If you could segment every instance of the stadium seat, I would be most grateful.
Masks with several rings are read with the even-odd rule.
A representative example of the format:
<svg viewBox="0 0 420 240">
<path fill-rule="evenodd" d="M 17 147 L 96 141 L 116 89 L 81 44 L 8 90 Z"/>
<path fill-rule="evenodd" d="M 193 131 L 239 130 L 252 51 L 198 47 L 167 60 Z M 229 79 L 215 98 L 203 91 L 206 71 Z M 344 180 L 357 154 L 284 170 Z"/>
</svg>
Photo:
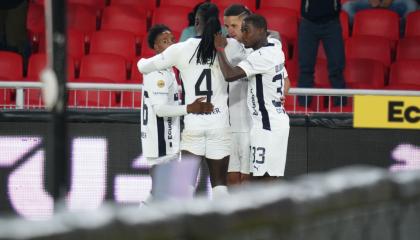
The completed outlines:
<svg viewBox="0 0 420 240">
<path fill-rule="evenodd" d="M 188 21 L 187 16 L 191 9 L 187 7 L 159 7 L 154 11 L 152 19 L 152 25 L 157 24 L 164 24 L 168 26 L 172 31 L 177 40 L 179 37 L 184 28 L 188 26 Z"/>
<path fill-rule="evenodd" d="M 73 28 L 82 32 L 86 34 L 88 34 L 97 30 L 97 25 L 98 13 L 96 9 L 91 7 L 87 5 L 79 4 L 71 4 L 67 5 L 67 26 Z"/>
<path fill-rule="evenodd" d="M 68 0 L 66 1 L 70 4 L 81 4 L 86 5 L 90 7 L 92 7 L 96 9 L 100 9 L 104 8 L 106 4 L 106 0 Z"/>
<path fill-rule="evenodd" d="M 156 54 L 154 50 L 149 48 L 147 41 L 147 36 L 145 36 L 142 42 L 141 51 L 141 52 L 140 56 L 144 58 L 148 58 L 154 56 Z"/>
<path fill-rule="evenodd" d="M 261 0 L 259 8 L 262 9 L 268 9 L 281 8 L 285 8 L 293 10 L 297 13 L 295 14 L 300 14 L 301 8 L 301 1 L 295 0 L 283 0 L 279 1 L 267 0 Z"/>
<path fill-rule="evenodd" d="M 42 53 L 37 54 L 32 54 L 29 59 L 28 69 L 28 73 L 26 79 L 30 81 L 39 81 L 39 76 L 41 72 L 46 66 L 46 54 Z M 40 89 L 25 89 L 25 95 L 24 104 L 30 107 L 41 107 L 43 104 L 41 93 Z M 68 81 L 73 81 L 75 77 L 75 64 L 73 58 L 67 58 L 67 75 Z"/>
<path fill-rule="evenodd" d="M 253 12 L 256 10 L 256 0 L 212 0 L 211 2 L 217 5 L 221 13 L 222 12 L 223 12 L 225 8 L 231 5 L 232 4 L 237 3 L 242 4 L 246 6 Z"/>
<path fill-rule="evenodd" d="M 119 82 L 121 83 L 126 82 L 126 62 L 124 58 L 120 56 L 111 54 L 91 54 L 83 57 L 81 61 L 79 79 L 85 79 L 94 81 L 98 78 L 104 79 L 108 79 L 114 82 Z"/>
<path fill-rule="evenodd" d="M 344 11 L 341 11 L 340 14 L 340 23 L 341 23 L 343 39 L 346 40 L 349 38 L 350 34 L 350 29 L 349 18 L 348 14 Z"/>
<path fill-rule="evenodd" d="M 123 107 L 136 108 L 140 108 L 141 104 L 141 93 L 138 91 L 135 92 L 131 91 L 124 91 L 121 93 L 121 97 L 119 105 Z"/>
<path fill-rule="evenodd" d="M 349 59 L 346 61 L 346 65 L 344 73 L 346 84 L 346 88 L 353 89 L 380 89 L 384 88 L 385 81 L 385 77 L 384 73 L 383 66 L 380 62 L 372 60 L 366 59 Z"/>
<path fill-rule="evenodd" d="M 44 53 L 39 53 L 37 54 L 32 54 L 29 59 L 28 67 L 27 76 L 26 78 L 31 81 L 38 81 L 40 72 L 45 68 L 46 64 L 46 54 Z"/>
<path fill-rule="evenodd" d="M 104 30 L 92 33 L 90 40 L 90 49 L 89 54 L 103 53 L 107 53 L 114 54 L 124 57 L 126 61 L 131 63 L 131 61 L 136 55 L 136 51 L 135 36 L 133 33 L 121 30 Z"/>
<path fill-rule="evenodd" d="M 419 37 L 420 35 L 420 10 L 418 10 L 416 11 L 411 13 L 406 17 L 405 36 L 406 37 L 410 37 L 415 36 Z"/>
<path fill-rule="evenodd" d="M 156 7 L 156 1 L 152 0 L 112 0 L 110 3 L 111 6 L 115 6 L 120 5 L 125 6 L 129 6 L 129 7 L 137 10 L 140 16 L 144 16 L 149 20 L 151 17 L 153 12 Z"/>
<path fill-rule="evenodd" d="M 399 41 L 397 47 L 397 52 L 396 59 L 397 61 L 402 60 L 420 60 L 420 34 L 419 37 L 407 37 Z"/>
<path fill-rule="evenodd" d="M 13 52 L 4 51 L 0 51 L 0 81 L 18 81 L 23 80 L 23 64 L 21 55 Z M 15 101 L 14 97 L 15 95 L 15 89 L 6 89 L 0 88 L 0 106 L 9 105 L 13 105 Z"/>
<path fill-rule="evenodd" d="M 372 36 L 383 37 L 390 40 L 394 43 L 399 39 L 399 18 L 398 14 L 393 11 L 385 9 L 369 9 L 367 10 L 358 11 L 355 15 L 354 19 L 353 32 L 353 36 L 358 36 L 363 35 Z"/>
<path fill-rule="evenodd" d="M 391 50 L 389 40 L 380 37 L 366 36 L 360 36 L 356 37 L 352 37 L 346 41 L 346 59 L 356 59 L 354 58 L 362 59 L 369 59 L 378 61 L 384 64 L 385 67 L 389 67 L 391 63 Z"/>
<path fill-rule="evenodd" d="M 171 7 L 175 6 L 186 7 L 190 8 L 191 10 L 198 4 L 204 2 L 203 0 L 179 0 L 175 1 L 171 0 L 160 0 L 160 7 Z M 186 15 L 185 17 L 187 17 Z"/>
<path fill-rule="evenodd" d="M 135 83 L 142 83 L 143 81 L 143 76 L 139 71 L 137 67 L 137 63 L 139 59 L 138 60 L 137 58 L 133 60 L 132 68 L 131 69 L 130 82 Z"/>
<path fill-rule="evenodd" d="M 44 6 L 37 4 L 33 3 L 29 3 L 26 21 L 26 27 L 28 31 L 29 37 L 32 43 L 33 44 L 37 44 L 39 36 L 45 33 L 45 19 Z"/>
<path fill-rule="evenodd" d="M 117 103 L 117 92 L 113 91 L 101 90 L 70 90 L 68 94 L 68 105 L 71 107 L 114 107 L 118 106 Z M 86 83 L 117 83 L 111 79 L 107 78 L 97 77 L 89 77 L 87 78 L 83 78 L 75 79 L 74 83 L 75 82 Z"/>
<path fill-rule="evenodd" d="M 141 38 L 147 34 L 147 21 L 146 16 L 142 15 L 138 10 L 127 5 L 113 5 L 105 8 L 103 11 L 101 27 L 101 30 L 122 30 L 130 32 L 134 34 L 138 39 L 138 43 Z"/>
<path fill-rule="evenodd" d="M 76 30 L 72 28 L 68 28 L 67 37 L 68 41 L 67 42 L 68 55 L 75 59 L 77 66 L 80 59 L 84 54 L 85 50 L 85 34 L 80 31 Z M 39 41 L 39 45 L 37 47 L 35 52 L 38 53 L 45 53 L 46 51 L 46 43 L 45 34 L 41 35 L 40 35 Z"/>
<path fill-rule="evenodd" d="M 257 10 L 257 13 L 263 15 L 268 21 L 268 28 L 279 32 L 282 39 L 283 38 L 287 38 L 287 41 L 292 44 L 296 43 L 298 32 L 298 16 L 295 11 L 289 9 L 283 8 L 277 8 L 275 9 L 261 9 Z"/>
<path fill-rule="evenodd" d="M 390 75 L 389 87 L 401 85 L 405 85 L 408 86 L 413 85 L 413 88 L 417 90 L 416 86 L 417 87 L 420 88 L 420 81 L 419 83 L 420 75 L 420 61 L 416 61 L 412 60 L 412 61 L 407 60 L 405 61 L 398 61 L 392 64 L 391 68 Z M 411 89 L 406 89 L 409 90 Z"/>
<path fill-rule="evenodd" d="M 23 63 L 22 56 L 16 53 L 7 51 L 0 51 L 0 77 L 1 81 L 8 80 L 14 81 L 18 81 L 23 79 Z"/>
</svg>

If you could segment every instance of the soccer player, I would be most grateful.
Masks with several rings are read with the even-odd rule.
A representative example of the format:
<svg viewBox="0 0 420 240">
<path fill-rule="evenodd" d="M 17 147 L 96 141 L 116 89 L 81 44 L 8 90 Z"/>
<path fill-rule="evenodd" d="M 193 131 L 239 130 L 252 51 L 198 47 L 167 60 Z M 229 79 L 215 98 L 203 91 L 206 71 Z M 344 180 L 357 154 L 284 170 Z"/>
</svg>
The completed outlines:
<svg viewBox="0 0 420 240">
<path fill-rule="evenodd" d="M 141 129 L 141 140 L 143 154 L 148 162 L 152 165 L 150 171 L 152 179 L 152 190 L 151 197 L 146 201 L 152 201 L 154 194 L 155 173 L 159 165 L 179 158 L 180 125 L 179 121 L 179 117 L 188 113 L 209 113 L 213 111 L 213 105 L 204 101 L 205 97 L 198 98 L 189 105 L 180 105 L 178 94 L 178 85 L 171 67 L 158 71 L 154 71 L 144 75 L 142 94 Z M 174 43 L 174 39 L 173 35 L 168 27 L 164 25 L 155 25 L 149 31 L 147 40 L 149 47 L 155 50 L 157 55 Z"/>
<path fill-rule="evenodd" d="M 242 61 L 235 67 L 231 66 L 226 56 L 225 47 L 228 46 L 226 39 L 219 34 L 215 39 L 215 46 L 218 52 L 218 58 L 221 70 L 227 82 L 234 81 L 246 77 L 249 79 L 248 105 L 252 120 L 252 127 L 250 133 L 250 160 L 252 160 L 251 172 L 253 177 L 272 178 L 284 176 L 289 130 L 289 118 L 280 99 L 284 95 L 287 72 L 284 66 L 285 60 L 281 45 L 269 43 L 267 39 L 267 23 L 263 16 L 253 14 L 248 16 L 243 20 L 242 27 L 242 41 L 246 47 L 252 48 L 254 50 L 246 59 Z"/>
<path fill-rule="evenodd" d="M 203 3 L 197 11 L 195 24 L 198 36 L 170 46 L 160 54 L 148 59 L 141 59 L 137 64 L 140 72 L 145 73 L 168 68 L 174 66 L 179 70 L 183 85 L 186 103 L 191 103 L 198 97 L 205 95 L 207 102 L 214 104 L 214 110 L 208 114 L 187 114 L 184 119 L 185 125 L 181 138 L 182 158 L 194 158 L 198 161 L 205 157 L 209 169 L 213 198 L 227 194 L 226 179 L 231 143 L 228 106 L 228 83 L 224 79 L 216 57 L 216 50 L 214 46 L 214 36 L 222 30 L 218 19 L 219 9 L 212 3 Z M 231 60 L 244 58 L 246 53 L 240 43 L 233 39 L 229 39 L 229 45 L 226 49 L 226 56 Z"/>
<path fill-rule="evenodd" d="M 244 182 L 250 178 L 250 162 L 249 155 L 250 151 L 249 142 L 250 144 L 249 135 L 250 127 L 251 123 L 250 118 L 250 114 L 247 105 L 248 78 L 242 78 L 237 81 L 229 82 L 229 106 L 232 135 L 232 151 L 230 157 L 228 173 L 228 184 L 231 185 Z M 233 4 L 224 10 L 224 24 L 228 32 L 228 36 L 234 38 L 240 42 L 242 42 L 242 31 L 241 33 L 242 22 L 244 18 L 252 14 L 248 8 L 241 4 Z M 278 33 L 273 35 L 273 31 L 269 31 L 269 41 L 276 44 L 282 44 L 274 38 L 279 38 Z M 232 65 L 237 65 L 237 62 L 232 62 Z M 285 83 L 289 84 L 287 78 Z M 248 50 L 251 52 L 254 50 L 250 49 Z"/>
</svg>

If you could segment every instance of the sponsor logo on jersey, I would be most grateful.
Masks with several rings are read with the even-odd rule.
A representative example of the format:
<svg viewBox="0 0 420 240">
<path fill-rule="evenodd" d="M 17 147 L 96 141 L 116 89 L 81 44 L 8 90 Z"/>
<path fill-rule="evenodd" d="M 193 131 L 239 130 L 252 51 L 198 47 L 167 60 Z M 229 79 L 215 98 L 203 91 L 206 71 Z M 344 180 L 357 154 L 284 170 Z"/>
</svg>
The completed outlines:
<svg viewBox="0 0 420 240">
<path fill-rule="evenodd" d="M 420 97 L 389 96 L 355 96 L 354 103 L 354 127 L 377 128 L 391 128 L 414 129 L 420 129 Z"/>
<path fill-rule="evenodd" d="M 165 81 L 163 80 L 159 80 L 157 81 L 157 85 L 159 88 L 163 88 L 165 85 Z"/>
<path fill-rule="evenodd" d="M 281 65 L 276 65 L 275 67 L 275 71 L 276 73 L 281 71 L 284 67 L 284 64 L 279 64 Z"/>
<path fill-rule="evenodd" d="M 256 98 L 254 93 L 252 88 L 251 90 L 250 88 L 251 98 L 252 109 L 253 109 L 252 115 L 258 116 L 258 112 L 256 108 L 256 102 L 255 98 Z"/>
</svg>

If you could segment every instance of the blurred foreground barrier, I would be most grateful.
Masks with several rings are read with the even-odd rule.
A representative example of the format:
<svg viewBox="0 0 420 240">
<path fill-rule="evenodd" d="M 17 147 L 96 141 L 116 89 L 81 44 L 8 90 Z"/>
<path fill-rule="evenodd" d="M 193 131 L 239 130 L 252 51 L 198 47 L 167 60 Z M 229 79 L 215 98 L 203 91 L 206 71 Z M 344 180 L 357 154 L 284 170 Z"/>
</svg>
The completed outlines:
<svg viewBox="0 0 420 240">
<path fill-rule="evenodd" d="M 286 182 L 255 184 L 233 190 L 231 196 L 215 201 L 209 201 L 203 198 L 181 202 L 173 201 L 157 203 L 140 208 L 136 207 L 124 208 L 108 205 L 95 212 L 71 213 L 58 213 L 50 221 L 33 222 L 16 219 L 0 219 L 0 239 L 44 239 L 48 240 L 123 239 L 172 239 L 228 240 L 241 239 L 279 239 L 302 240 L 306 239 L 317 240 L 359 240 L 397 240 L 420 239 L 420 171 L 412 171 L 392 173 L 376 168 L 356 166 L 340 169 L 323 174 L 313 174 Z"/>
</svg>

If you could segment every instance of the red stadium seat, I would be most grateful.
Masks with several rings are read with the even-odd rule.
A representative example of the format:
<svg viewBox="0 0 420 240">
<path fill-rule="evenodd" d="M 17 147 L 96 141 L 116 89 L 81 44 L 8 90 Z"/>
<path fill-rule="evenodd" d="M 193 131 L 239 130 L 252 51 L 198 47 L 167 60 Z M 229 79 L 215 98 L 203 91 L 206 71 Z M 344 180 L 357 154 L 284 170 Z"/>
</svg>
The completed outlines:
<svg viewBox="0 0 420 240">
<path fill-rule="evenodd" d="M 97 25 L 98 13 L 96 9 L 86 5 L 80 4 L 69 4 L 67 7 L 67 26 L 73 28 L 82 32 L 86 34 L 88 34 L 97 30 Z"/>
<path fill-rule="evenodd" d="M 383 63 L 385 67 L 389 67 L 391 63 L 391 51 L 390 47 L 389 40 L 380 37 L 362 36 L 354 37 L 347 40 L 346 45 L 346 55 L 348 59 L 352 59 L 356 58 L 361 59 L 369 59 L 378 61 Z"/>
<path fill-rule="evenodd" d="M 420 10 L 418 10 L 416 11 L 411 13 L 406 17 L 405 36 L 407 37 L 416 36 L 420 36 Z"/>
<path fill-rule="evenodd" d="M 275 9 L 259 9 L 256 13 L 263 15 L 267 19 L 268 23 L 268 28 L 279 32 L 281 37 L 282 38 L 287 38 L 288 42 L 292 44 L 296 42 L 298 33 L 298 16 L 295 11 L 289 9 L 281 8 L 277 8 Z"/>
<path fill-rule="evenodd" d="M 349 59 L 346 61 L 346 65 L 344 73 L 346 84 L 346 88 L 357 89 L 380 89 L 384 88 L 385 78 L 383 66 L 380 62 L 372 60 L 364 59 Z"/>
<path fill-rule="evenodd" d="M 136 35 L 139 39 L 147 34 L 147 21 L 146 16 L 142 15 L 138 10 L 127 5 L 112 5 L 114 6 L 109 6 L 105 8 L 103 12 L 102 19 L 101 30 L 124 30 L 132 33 Z"/>
<path fill-rule="evenodd" d="M 117 103 L 117 94 L 115 91 L 99 90 L 71 90 L 68 94 L 68 105 L 72 107 L 114 107 L 118 106 Z M 111 79 L 107 78 L 95 77 L 89 77 L 87 78 L 80 78 L 75 80 L 75 82 L 88 83 L 117 83 Z"/>
<path fill-rule="evenodd" d="M 156 53 L 153 49 L 149 48 L 147 41 L 147 36 L 145 37 L 144 38 L 142 42 L 141 52 L 140 56 L 144 58 L 148 58 L 153 56 L 157 54 Z"/>
<path fill-rule="evenodd" d="M 260 3 L 260 9 L 266 9 L 281 8 L 285 8 L 293 10 L 298 14 L 300 14 L 301 8 L 301 1 L 297 0 L 283 0 L 279 1 L 267 0 L 261 0 Z"/>
<path fill-rule="evenodd" d="M 161 7 L 159 8 L 158 8 L 154 11 L 152 21 L 152 25 L 159 24 L 164 24 L 168 26 L 172 31 L 177 40 L 179 37 L 184 28 L 188 26 L 188 21 L 187 16 L 191 9 L 186 7 Z"/>
<path fill-rule="evenodd" d="M 0 81 L 16 81 L 23 80 L 23 63 L 21 55 L 11 52 L 4 51 L 0 51 Z M 5 105 L 10 105 L 14 104 L 14 93 L 15 93 L 14 89 L 6 89 L 0 88 L 0 106 Z"/>
<path fill-rule="evenodd" d="M 43 6 L 38 4 L 30 3 L 28 7 L 28 9 L 26 21 L 26 27 L 28 31 L 29 36 L 32 42 L 36 44 L 39 40 L 39 35 L 40 35 L 44 34 L 45 30 L 45 17 L 44 8 Z"/>
<path fill-rule="evenodd" d="M 38 53 L 40 54 L 32 54 L 29 59 L 27 77 L 27 79 L 33 81 L 38 81 L 39 79 L 39 75 L 46 65 L 46 54 L 42 53 Z"/>
<path fill-rule="evenodd" d="M 148 19 L 150 19 L 154 10 L 156 7 L 156 1 L 152 0 L 112 0 L 110 5 L 113 6 L 121 5 L 125 6 L 129 6 L 131 8 L 136 9 L 139 13 L 140 16 L 144 16 Z"/>
<path fill-rule="evenodd" d="M 137 91 L 136 92 L 128 91 L 123 91 L 121 94 L 120 106 L 124 107 L 135 108 L 140 108 L 141 104 L 141 93 Z"/>
<path fill-rule="evenodd" d="M 79 62 L 80 58 L 84 55 L 85 49 L 85 35 L 80 31 L 76 30 L 72 28 L 68 28 L 67 37 L 68 41 L 67 42 L 68 55 L 75 59 L 76 62 Z M 45 53 L 46 51 L 46 45 L 45 34 L 41 35 L 40 34 L 39 43 L 36 53 Z"/>
<path fill-rule="evenodd" d="M 106 1 L 104 0 L 68 0 L 66 1 L 70 4 L 81 4 L 86 5 L 90 7 L 92 7 L 96 9 L 100 9 L 105 7 L 106 3 Z"/>
<path fill-rule="evenodd" d="M 92 81 L 98 78 L 104 79 L 108 79 L 114 82 L 126 82 L 126 62 L 124 58 L 120 56 L 111 54 L 91 54 L 83 57 L 81 61 L 80 70 L 80 75 L 79 75 L 81 79 L 92 79 Z"/>
<path fill-rule="evenodd" d="M 398 61 L 392 64 L 390 73 L 390 77 L 389 86 L 396 85 L 412 85 L 419 86 L 420 88 L 420 61 L 416 61 L 412 60 L 412 61 L 407 60 L 405 61 Z"/>
<path fill-rule="evenodd" d="M 420 34 L 419 37 L 407 37 L 399 41 L 397 47 L 397 52 L 396 59 L 397 61 L 402 60 L 420 60 Z"/>
<path fill-rule="evenodd" d="M 130 79 L 132 83 L 142 83 L 143 81 L 143 76 L 139 71 L 137 67 L 137 63 L 139 59 L 134 59 L 131 70 L 131 75 Z"/>
<path fill-rule="evenodd" d="M 349 18 L 348 14 L 344 11 L 341 11 L 340 14 L 340 23 L 341 23 L 343 39 L 346 40 L 348 39 L 350 35 L 350 31 L 349 29 L 350 25 L 349 22 Z"/>
<path fill-rule="evenodd" d="M 90 54 L 102 53 L 106 53 L 115 54 L 121 56 L 125 58 L 127 62 L 131 62 L 132 59 L 136 56 L 136 52 L 135 35 L 130 32 L 119 30 L 104 30 L 92 33 L 90 40 Z"/>
<path fill-rule="evenodd" d="M 204 0 L 179 0 L 175 1 L 171 0 L 160 0 L 160 7 L 172 7 L 174 6 L 187 7 L 191 9 L 192 9 L 198 4 L 204 2 Z M 186 15 L 185 17 L 187 17 Z"/>
<path fill-rule="evenodd" d="M 3 80 L 7 80 L 18 81 L 23 79 L 23 63 L 22 56 L 16 53 L 12 52 L 4 51 L 0 51 L 0 79 Z"/>
<path fill-rule="evenodd" d="M 217 5 L 221 13 L 222 12 L 223 12 L 225 8 L 233 4 L 238 4 L 236 3 L 242 4 L 246 6 L 253 12 L 256 10 L 256 0 L 212 0 L 211 2 Z"/>
<path fill-rule="evenodd" d="M 398 14 L 393 11 L 385 9 L 369 9 L 367 10 L 363 10 L 356 13 L 354 19 L 353 32 L 353 36 L 357 36 L 364 35 L 372 36 L 383 37 L 392 41 L 395 42 L 399 39 L 399 18 Z"/>
</svg>

